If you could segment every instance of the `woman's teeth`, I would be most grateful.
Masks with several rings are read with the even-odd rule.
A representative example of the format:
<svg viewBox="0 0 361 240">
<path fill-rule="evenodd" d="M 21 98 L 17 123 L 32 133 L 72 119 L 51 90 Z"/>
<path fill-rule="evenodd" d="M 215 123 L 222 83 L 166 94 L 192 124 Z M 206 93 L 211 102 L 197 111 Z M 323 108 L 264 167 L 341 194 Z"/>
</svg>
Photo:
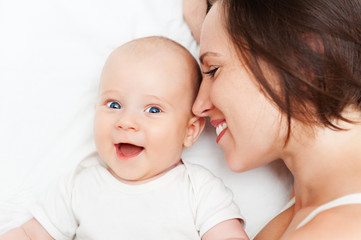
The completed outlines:
<svg viewBox="0 0 361 240">
<path fill-rule="evenodd" d="M 217 137 L 224 129 L 228 128 L 227 127 L 227 124 L 225 122 L 221 124 L 219 124 L 216 128 Z"/>
</svg>

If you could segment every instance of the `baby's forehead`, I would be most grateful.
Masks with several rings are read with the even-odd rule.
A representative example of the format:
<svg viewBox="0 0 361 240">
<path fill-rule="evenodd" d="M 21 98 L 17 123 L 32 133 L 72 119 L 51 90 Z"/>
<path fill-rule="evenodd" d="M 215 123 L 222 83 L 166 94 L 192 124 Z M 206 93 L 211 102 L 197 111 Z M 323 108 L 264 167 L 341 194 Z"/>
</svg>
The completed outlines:
<svg viewBox="0 0 361 240">
<path fill-rule="evenodd" d="M 172 58 L 177 58 L 187 63 L 191 63 L 193 57 L 191 55 L 183 46 L 176 42 L 172 40 L 166 38 L 160 37 L 148 37 L 144 38 L 136 39 L 125 44 L 121 46 L 114 51 L 115 54 L 130 55 L 137 56 L 145 58 L 146 57 L 157 57 L 165 56 L 169 58 L 174 57 Z"/>
<path fill-rule="evenodd" d="M 169 73 L 174 79 L 176 76 L 172 75 L 181 70 L 183 77 L 190 77 L 197 67 L 193 61 L 193 56 L 185 49 L 171 42 L 162 43 L 162 41 L 133 41 L 128 44 L 123 45 L 114 51 L 108 60 L 108 65 L 110 65 L 110 71 L 115 68 L 124 68 L 136 65 L 140 72 L 141 71 L 152 66 L 151 72 L 155 72 L 162 73 L 162 75 Z M 137 72 L 133 73 L 137 75 Z"/>
</svg>

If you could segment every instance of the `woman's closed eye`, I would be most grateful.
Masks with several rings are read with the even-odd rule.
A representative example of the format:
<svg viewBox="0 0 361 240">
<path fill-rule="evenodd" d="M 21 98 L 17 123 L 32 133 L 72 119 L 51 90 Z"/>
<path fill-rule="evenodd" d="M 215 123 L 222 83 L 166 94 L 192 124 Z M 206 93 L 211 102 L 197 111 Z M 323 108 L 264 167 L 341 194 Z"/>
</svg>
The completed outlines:
<svg viewBox="0 0 361 240">
<path fill-rule="evenodd" d="M 117 102 L 113 101 L 109 101 L 107 104 L 108 107 L 110 108 L 117 109 L 121 109 L 121 105 Z"/>
<path fill-rule="evenodd" d="M 160 109 L 160 108 L 152 106 L 153 107 L 148 107 L 145 111 L 149 113 L 159 113 L 163 111 Z"/>
<path fill-rule="evenodd" d="M 210 70 L 206 72 L 203 72 L 203 74 L 208 76 L 212 78 L 213 78 L 215 74 L 219 68 L 217 67 L 215 67 Z"/>
</svg>

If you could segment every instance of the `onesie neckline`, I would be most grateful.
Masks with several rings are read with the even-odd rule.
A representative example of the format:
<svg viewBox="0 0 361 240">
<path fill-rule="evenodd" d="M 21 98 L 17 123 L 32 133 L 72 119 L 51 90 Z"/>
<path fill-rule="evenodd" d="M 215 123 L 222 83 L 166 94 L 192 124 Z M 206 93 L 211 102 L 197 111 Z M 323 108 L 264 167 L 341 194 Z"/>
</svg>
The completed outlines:
<svg viewBox="0 0 361 240">
<path fill-rule="evenodd" d="M 125 182 L 120 181 L 109 172 L 106 168 L 102 166 L 98 166 L 97 169 L 102 179 L 102 180 L 106 182 L 105 186 L 108 186 L 113 192 L 130 193 L 136 194 L 151 191 L 156 188 L 158 188 L 167 183 L 168 183 L 177 176 L 179 172 L 185 169 L 184 163 L 181 163 L 159 177 L 144 183 L 136 184 L 129 184 Z"/>
</svg>

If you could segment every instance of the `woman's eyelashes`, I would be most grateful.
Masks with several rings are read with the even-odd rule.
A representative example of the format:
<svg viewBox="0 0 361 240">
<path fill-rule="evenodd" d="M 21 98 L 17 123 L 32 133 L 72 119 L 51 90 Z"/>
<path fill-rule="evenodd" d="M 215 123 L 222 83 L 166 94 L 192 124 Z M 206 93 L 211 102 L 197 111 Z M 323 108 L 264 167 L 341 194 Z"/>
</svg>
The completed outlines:
<svg viewBox="0 0 361 240">
<path fill-rule="evenodd" d="M 210 68 L 212 69 L 206 72 L 203 72 L 203 74 L 212 78 L 216 75 L 215 74 L 219 68 L 217 67 L 212 67 L 214 68 Z"/>
<path fill-rule="evenodd" d="M 121 109 L 121 106 L 118 102 L 114 101 L 109 101 L 108 103 L 107 101 L 107 105 L 109 108 L 116 109 Z"/>
</svg>

